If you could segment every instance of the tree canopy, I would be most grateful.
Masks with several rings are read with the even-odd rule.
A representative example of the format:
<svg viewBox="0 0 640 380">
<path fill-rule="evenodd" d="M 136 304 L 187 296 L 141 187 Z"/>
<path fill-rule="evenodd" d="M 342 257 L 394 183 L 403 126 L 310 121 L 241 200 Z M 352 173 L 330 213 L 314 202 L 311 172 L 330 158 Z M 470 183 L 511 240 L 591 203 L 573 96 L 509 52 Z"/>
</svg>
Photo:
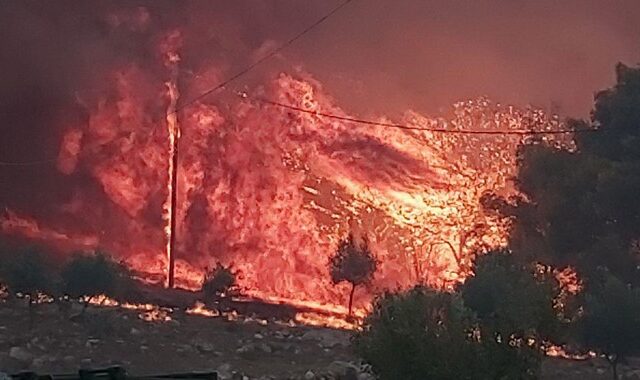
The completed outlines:
<svg viewBox="0 0 640 380">
<path fill-rule="evenodd" d="M 13 257 L 4 260 L 0 273 L 2 280 L 8 287 L 12 293 L 21 293 L 25 295 L 29 295 L 31 299 L 35 298 L 39 292 L 51 294 L 54 293 L 55 281 L 54 272 L 46 254 L 40 248 L 34 247 L 27 247 L 16 252 Z"/>
<path fill-rule="evenodd" d="M 617 380 L 617 365 L 631 354 L 640 353 L 640 289 L 628 286 L 606 271 L 601 275 L 602 279 L 596 282 L 592 281 L 583 296 L 584 313 L 577 323 L 578 340 L 588 348 L 593 349 L 604 355 L 610 363 L 613 369 L 613 378 Z"/>
<path fill-rule="evenodd" d="M 103 294 L 111 296 L 119 296 L 125 288 L 129 288 L 131 279 L 127 269 L 120 264 L 114 261 L 104 253 L 98 251 L 91 253 L 76 253 L 62 270 L 61 275 L 64 292 L 71 297 L 78 298 L 86 296 L 91 297 Z"/>
<path fill-rule="evenodd" d="M 558 292 L 557 281 L 541 268 L 536 273 L 536 267 L 521 263 L 509 251 L 498 251 L 477 257 L 475 264 L 475 275 L 466 280 L 460 287 L 460 292 L 466 305 L 475 312 L 482 324 L 483 335 L 490 336 L 498 335 L 505 339 L 511 337 L 519 339 L 532 338 L 539 344 L 544 340 L 554 338 L 559 325 L 557 313 L 554 307 L 554 298 Z"/>
<path fill-rule="evenodd" d="M 515 344 L 507 339 L 499 340 L 489 334 L 482 336 L 484 325 L 464 303 L 459 294 L 434 291 L 423 287 L 417 287 L 406 292 L 388 293 L 378 299 L 372 312 L 365 321 L 363 327 L 354 340 L 354 350 L 370 364 L 381 380 L 405 379 L 410 380 L 432 379 L 437 380 L 488 380 L 501 379 L 510 380 L 535 379 L 539 368 L 540 354 L 538 350 L 525 344 Z"/>
<path fill-rule="evenodd" d="M 640 68 L 632 68 L 619 64 L 616 69 L 617 81 L 613 88 L 597 93 L 590 121 L 571 120 L 569 124 L 582 132 L 575 135 L 576 150 L 563 149 L 540 141 L 534 141 L 521 147 L 518 160 L 519 169 L 516 184 L 523 196 L 515 200 L 487 203 L 514 220 L 509 247 L 532 260 L 540 260 L 556 266 L 573 265 L 585 277 L 590 277 L 598 267 L 605 267 L 625 282 L 638 284 L 640 280 L 638 268 L 638 241 L 640 234 L 640 163 Z"/>
<path fill-rule="evenodd" d="M 349 282 L 352 287 L 349 295 L 348 310 L 349 315 L 351 315 L 355 287 L 370 282 L 374 276 L 377 266 L 377 262 L 370 249 L 366 240 L 357 243 L 352 234 L 347 237 L 348 238 L 341 241 L 335 254 L 329 261 L 332 282 L 335 284 L 345 281 Z"/>
</svg>

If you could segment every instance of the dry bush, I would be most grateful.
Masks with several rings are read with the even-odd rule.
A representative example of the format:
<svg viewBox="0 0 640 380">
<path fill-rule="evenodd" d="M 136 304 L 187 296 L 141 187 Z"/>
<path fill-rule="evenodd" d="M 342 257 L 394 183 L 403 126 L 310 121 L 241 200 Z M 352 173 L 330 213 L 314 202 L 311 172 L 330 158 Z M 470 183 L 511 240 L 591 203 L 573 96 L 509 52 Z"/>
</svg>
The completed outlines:
<svg viewBox="0 0 640 380">
<path fill-rule="evenodd" d="M 225 266 L 218 262 L 215 267 L 207 271 L 202 287 L 202 291 L 207 299 L 213 299 L 230 293 L 236 290 L 236 273 L 232 270 L 231 266 Z"/>
</svg>

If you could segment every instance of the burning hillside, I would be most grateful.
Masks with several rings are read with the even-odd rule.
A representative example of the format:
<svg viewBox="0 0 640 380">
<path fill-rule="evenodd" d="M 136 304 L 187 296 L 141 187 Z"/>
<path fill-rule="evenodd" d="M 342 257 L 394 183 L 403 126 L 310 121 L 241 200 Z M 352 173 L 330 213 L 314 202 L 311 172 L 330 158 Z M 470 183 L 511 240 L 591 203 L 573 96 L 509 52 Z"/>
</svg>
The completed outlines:
<svg viewBox="0 0 640 380">
<path fill-rule="evenodd" d="M 171 203 L 172 175 L 176 175 L 175 226 L 176 285 L 188 288 L 198 288 L 205 268 L 218 261 L 234 267 L 240 273 L 239 282 L 245 293 L 272 299 L 342 304 L 347 291 L 330 283 L 327 260 L 348 231 L 367 238 L 380 264 L 372 289 L 359 289 L 357 305 L 363 306 L 375 290 L 408 286 L 421 282 L 445 288 L 468 274 L 473 253 L 505 245 L 507 223 L 482 209 L 480 198 L 489 192 L 507 196 L 515 193 L 510 180 L 514 173 L 517 147 L 525 137 L 516 135 L 473 135 L 427 131 L 432 128 L 461 131 L 554 130 L 560 123 L 533 109 L 520 109 L 494 104 L 484 98 L 455 104 L 447 114 L 434 118 L 407 111 L 402 122 L 416 129 L 389 128 L 351 123 L 270 106 L 255 99 L 262 97 L 316 112 L 347 116 L 318 82 L 299 69 L 265 77 L 243 97 L 226 90 L 192 103 L 188 102 L 234 70 L 224 61 L 192 56 L 199 29 L 185 27 L 161 29 L 152 28 L 153 16 L 141 8 L 135 14 L 110 14 L 104 22 L 117 38 L 145 35 L 154 53 L 149 57 L 116 62 L 75 94 L 75 117 L 64 121 L 56 168 L 69 184 L 63 202 L 50 203 L 45 211 L 10 205 L 0 221 L 4 233 L 42 242 L 62 251 L 101 248 L 121 258 L 147 280 L 160 283 L 166 278 Z M 176 163 L 172 159 L 176 147 L 180 150 Z"/>
</svg>

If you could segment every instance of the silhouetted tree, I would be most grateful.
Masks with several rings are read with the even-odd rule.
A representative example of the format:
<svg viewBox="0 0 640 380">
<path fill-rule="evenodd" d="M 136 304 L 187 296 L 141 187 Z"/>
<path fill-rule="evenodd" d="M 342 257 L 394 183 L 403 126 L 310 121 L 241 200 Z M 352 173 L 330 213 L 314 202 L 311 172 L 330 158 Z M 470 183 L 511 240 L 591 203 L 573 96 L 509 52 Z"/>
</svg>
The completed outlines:
<svg viewBox="0 0 640 380">
<path fill-rule="evenodd" d="M 127 268 L 112 259 L 103 252 L 95 252 L 91 253 L 76 253 L 62 270 L 61 275 L 63 289 L 64 293 L 71 297 L 79 299 L 84 302 L 83 313 L 90 302 L 94 297 L 102 294 L 117 298 L 122 295 L 124 291 L 130 289 L 132 281 L 130 274 Z"/>
<path fill-rule="evenodd" d="M 377 267 L 377 262 L 369 248 L 366 240 L 360 243 L 356 242 L 351 234 L 347 239 L 341 241 L 335 254 L 330 261 L 330 270 L 331 278 L 334 284 L 346 281 L 351 284 L 351 290 L 349 295 L 348 308 L 349 317 L 352 313 L 353 298 L 356 286 L 368 283 L 372 279 Z"/>
<path fill-rule="evenodd" d="M 209 299 L 217 297 L 224 293 L 227 293 L 235 287 L 236 283 L 236 275 L 230 267 L 225 266 L 218 262 L 215 267 L 207 271 L 203 282 L 202 289 L 203 293 L 207 299 Z"/>
<path fill-rule="evenodd" d="M 362 331 L 357 334 L 354 340 L 354 349 L 364 360 L 370 364 L 381 380 L 420 380 L 424 379 L 439 380 L 464 379 L 492 380 L 499 379 L 510 380 L 535 379 L 539 366 L 539 353 L 527 346 L 511 346 L 508 341 L 498 342 L 494 339 L 486 339 L 479 334 L 482 327 L 472 311 L 467 308 L 458 294 L 438 292 L 421 287 L 417 287 L 409 291 L 400 293 L 387 293 L 376 301 L 373 311 L 365 320 Z"/>
<path fill-rule="evenodd" d="M 519 170 L 516 183 L 523 197 L 509 200 L 485 199 L 487 205 L 514 219 L 510 245 L 514 251 L 527 257 L 560 267 L 572 264 L 584 278 L 593 275 L 598 267 L 606 267 L 624 282 L 639 284 L 637 241 L 640 234 L 640 164 L 640 68 L 632 68 L 619 64 L 616 69 L 617 81 L 614 87 L 597 94 L 590 122 L 573 120 L 567 123 L 577 130 L 596 130 L 575 134 L 576 150 L 562 149 L 537 140 L 522 147 L 518 159 Z"/>
<path fill-rule="evenodd" d="M 536 273 L 537 267 L 522 263 L 508 251 L 496 251 L 477 257 L 475 264 L 475 275 L 469 278 L 459 288 L 465 304 L 476 313 L 481 323 L 483 336 L 489 339 L 532 341 L 537 348 L 546 340 L 557 340 L 560 323 L 554 304 L 554 297 L 560 292 L 557 280 L 547 271 L 540 267 Z"/>
<path fill-rule="evenodd" d="M 578 322 L 578 338 L 586 347 L 603 354 L 611 365 L 614 379 L 618 379 L 618 364 L 625 359 L 628 355 L 640 352 L 640 289 L 627 285 L 607 272 L 603 276 L 602 284 L 594 284 L 594 280 L 586 287 L 584 297 L 584 314 Z"/>
<path fill-rule="evenodd" d="M 483 347 L 493 366 L 512 369 L 507 378 L 517 378 L 520 371 L 532 374 L 536 373 L 543 357 L 544 344 L 550 340 L 559 344 L 560 320 L 554 306 L 554 298 L 559 292 L 557 281 L 547 269 L 524 263 L 507 250 L 490 253 L 477 257 L 475 261 L 474 275 L 458 288 L 465 303 L 477 316 L 479 323 L 478 331 Z"/>
<path fill-rule="evenodd" d="M 50 295 L 54 293 L 54 273 L 52 266 L 47 257 L 39 248 L 33 247 L 29 247 L 15 252 L 11 258 L 4 261 L 0 273 L 2 280 L 7 286 L 11 294 L 15 295 L 19 293 L 27 298 L 29 309 L 29 325 L 33 325 L 34 313 L 33 305 L 37 302 L 39 294 L 42 293 Z"/>
</svg>

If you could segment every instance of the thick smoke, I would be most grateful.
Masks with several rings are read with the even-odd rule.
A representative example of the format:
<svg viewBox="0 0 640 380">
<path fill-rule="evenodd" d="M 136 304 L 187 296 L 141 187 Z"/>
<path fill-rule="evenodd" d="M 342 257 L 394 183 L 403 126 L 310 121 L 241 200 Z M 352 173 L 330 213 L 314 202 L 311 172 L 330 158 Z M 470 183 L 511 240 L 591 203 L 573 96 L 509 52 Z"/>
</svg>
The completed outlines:
<svg viewBox="0 0 640 380">
<path fill-rule="evenodd" d="M 590 107 L 593 92 L 611 83 L 615 61 L 639 62 L 640 24 L 640 4 L 635 0 L 607 1 L 603 0 L 539 1 L 532 2 L 488 0 L 468 2 L 443 2 L 370 0 L 353 2 L 332 19 L 285 52 L 287 62 L 301 65 L 319 79 L 343 106 L 362 113 L 396 113 L 411 109 L 422 112 L 435 112 L 457 101 L 484 95 L 502 103 L 531 104 L 573 116 L 585 115 Z M 61 106 L 70 103 L 76 91 L 100 91 L 102 85 L 98 74 L 115 61 L 148 57 L 150 32 L 173 25 L 187 25 L 201 32 L 200 38 L 188 41 L 190 54 L 185 60 L 192 62 L 195 56 L 210 63 L 215 56 L 232 72 L 235 64 L 246 62 L 306 26 L 339 1 L 196 1 L 46 2 L 9 0 L 0 3 L 0 29 L 4 45 L 0 52 L 0 110 L 3 117 L 2 159 L 15 160 L 50 156 L 56 145 L 49 140 L 59 138 L 51 129 L 52 114 L 61 113 Z M 137 38 L 128 33 L 113 32 L 105 15 L 127 12 L 138 7 L 148 9 L 149 25 L 139 25 Z M 273 62 L 252 77 L 258 77 L 279 64 Z"/>
</svg>

